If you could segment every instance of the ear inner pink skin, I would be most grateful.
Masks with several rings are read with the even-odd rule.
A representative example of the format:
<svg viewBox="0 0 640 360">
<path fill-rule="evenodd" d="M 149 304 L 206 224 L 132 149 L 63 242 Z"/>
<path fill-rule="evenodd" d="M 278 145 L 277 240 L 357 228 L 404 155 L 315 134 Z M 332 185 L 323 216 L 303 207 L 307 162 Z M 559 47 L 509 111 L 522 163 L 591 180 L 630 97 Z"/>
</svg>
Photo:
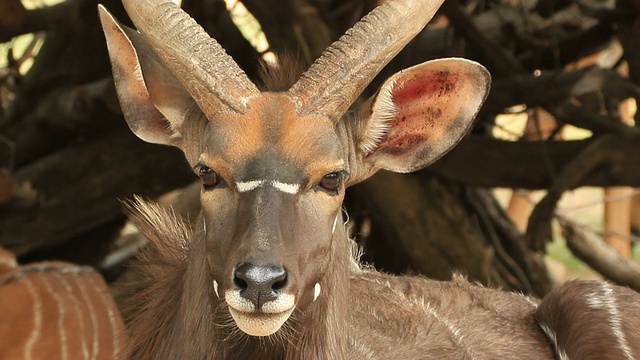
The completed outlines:
<svg viewBox="0 0 640 360">
<path fill-rule="evenodd" d="M 424 96 L 431 96 L 435 93 L 439 96 L 443 96 L 453 91 L 457 86 L 459 80 L 457 75 L 446 70 L 430 73 L 416 73 L 400 78 L 394 87 L 394 92 L 393 97 L 397 104 L 403 104 L 412 101 L 420 100 Z"/>
<path fill-rule="evenodd" d="M 412 150 L 421 143 L 434 142 L 446 133 L 445 129 L 448 128 L 448 118 L 443 118 L 443 114 L 447 116 L 447 111 L 440 106 L 429 106 L 424 104 L 444 105 L 437 98 L 446 98 L 457 90 L 459 77 L 447 71 L 442 71 L 434 73 L 415 73 L 408 76 L 399 78 L 393 88 L 392 99 L 397 108 L 396 115 L 389 125 L 389 130 L 382 140 L 379 150 L 392 155 L 401 155 Z"/>
</svg>

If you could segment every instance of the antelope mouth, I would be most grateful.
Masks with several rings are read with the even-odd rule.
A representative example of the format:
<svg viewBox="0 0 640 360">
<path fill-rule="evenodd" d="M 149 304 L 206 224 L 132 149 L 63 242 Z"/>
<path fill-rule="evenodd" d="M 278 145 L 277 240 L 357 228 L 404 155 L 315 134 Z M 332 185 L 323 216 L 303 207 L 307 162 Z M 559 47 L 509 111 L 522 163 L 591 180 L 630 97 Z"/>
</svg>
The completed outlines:
<svg viewBox="0 0 640 360">
<path fill-rule="evenodd" d="M 277 332 L 286 321 L 288 320 L 294 309 L 293 307 L 288 310 L 278 313 L 250 312 L 245 312 L 237 310 L 230 306 L 229 307 L 229 311 L 239 329 L 251 336 L 255 336 L 262 337 L 271 335 Z"/>
<path fill-rule="evenodd" d="M 251 336 L 255 336 L 262 337 L 271 335 L 277 332 L 290 317 L 295 307 L 295 296 L 290 294 L 281 294 L 274 300 L 262 304 L 261 309 L 257 311 L 253 304 L 241 296 L 239 291 L 232 291 L 225 292 L 225 301 L 227 302 L 229 311 L 233 319 L 240 330 Z"/>
</svg>

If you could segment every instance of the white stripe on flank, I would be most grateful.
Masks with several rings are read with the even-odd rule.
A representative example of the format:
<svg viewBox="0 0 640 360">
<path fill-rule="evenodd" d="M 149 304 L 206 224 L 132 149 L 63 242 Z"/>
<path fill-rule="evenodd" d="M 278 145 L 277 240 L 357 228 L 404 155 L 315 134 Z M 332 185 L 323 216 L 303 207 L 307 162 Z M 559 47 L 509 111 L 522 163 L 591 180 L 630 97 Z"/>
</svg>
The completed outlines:
<svg viewBox="0 0 640 360">
<path fill-rule="evenodd" d="M 87 308 L 91 322 L 92 332 L 92 342 L 91 359 L 97 359 L 99 354 L 98 328 L 98 324 L 97 317 L 94 307 L 87 293 L 86 289 L 86 285 L 80 278 L 78 274 L 74 274 L 74 279 L 81 292 L 81 296 Z"/>
<path fill-rule="evenodd" d="M 102 308 L 107 310 L 108 320 L 111 327 L 112 339 L 113 339 L 112 350 L 113 358 L 117 358 L 119 351 L 119 337 L 120 335 L 117 328 L 116 319 L 117 314 L 114 311 L 110 303 L 109 295 L 105 289 L 101 287 L 102 284 L 96 282 L 96 278 L 91 277 L 87 277 L 87 281 L 91 281 L 93 286 L 93 291 L 97 294 L 100 299 L 102 304 Z"/>
<path fill-rule="evenodd" d="M 30 294 L 33 299 L 33 320 L 34 324 L 33 329 L 25 345 L 24 350 L 25 356 L 24 358 L 28 360 L 32 359 L 32 354 L 34 345 L 38 340 L 40 336 L 42 325 L 42 303 L 38 293 L 36 289 L 29 278 L 25 276 L 24 280 L 27 288 Z"/>
<path fill-rule="evenodd" d="M 568 356 L 565 351 L 561 348 L 559 346 L 556 335 L 546 324 L 540 323 L 539 326 L 551 341 L 559 360 L 570 360 Z"/>
<path fill-rule="evenodd" d="M 298 184 L 292 184 L 284 183 L 277 181 L 271 181 L 271 185 L 277 189 L 283 192 L 291 194 L 295 194 L 299 191 L 300 187 Z"/>
<path fill-rule="evenodd" d="M 68 360 L 67 336 L 65 326 L 65 322 L 66 310 L 62 299 L 59 293 L 53 288 L 51 284 L 47 279 L 44 273 L 41 278 L 42 281 L 45 285 L 47 292 L 51 294 L 55 301 L 57 306 L 58 314 L 57 322 L 58 332 L 60 337 L 61 353 L 61 358 L 64 360 Z"/>
<path fill-rule="evenodd" d="M 604 308 L 609 314 L 609 323 L 616 338 L 619 347 L 625 355 L 625 358 L 630 360 L 634 359 L 632 352 L 628 345 L 626 337 L 623 330 L 620 316 L 613 292 L 614 290 L 609 283 L 603 282 L 601 286 L 604 295 L 602 295 L 595 293 L 587 298 L 587 303 L 593 308 Z"/>
<path fill-rule="evenodd" d="M 241 182 L 237 182 L 236 184 L 236 188 L 241 192 L 247 192 L 255 189 L 265 184 L 265 180 L 253 180 L 251 181 Z"/>
<path fill-rule="evenodd" d="M 424 298 L 420 298 L 420 303 L 427 312 L 431 315 L 439 322 L 445 326 L 450 332 L 455 343 L 464 350 L 467 355 L 469 359 L 474 360 L 476 358 L 472 350 L 468 345 L 462 333 L 460 328 L 456 327 L 453 323 L 442 317 L 432 308 L 430 304 L 424 302 Z"/>
<path fill-rule="evenodd" d="M 71 308 L 74 312 L 77 317 L 80 333 L 75 336 L 80 336 L 83 359 L 88 359 L 89 357 L 88 347 L 86 342 L 85 321 L 83 313 L 80 302 L 77 297 L 76 293 L 72 287 L 67 280 L 59 273 L 52 273 L 57 279 L 65 288 L 70 300 L 72 305 Z"/>
</svg>

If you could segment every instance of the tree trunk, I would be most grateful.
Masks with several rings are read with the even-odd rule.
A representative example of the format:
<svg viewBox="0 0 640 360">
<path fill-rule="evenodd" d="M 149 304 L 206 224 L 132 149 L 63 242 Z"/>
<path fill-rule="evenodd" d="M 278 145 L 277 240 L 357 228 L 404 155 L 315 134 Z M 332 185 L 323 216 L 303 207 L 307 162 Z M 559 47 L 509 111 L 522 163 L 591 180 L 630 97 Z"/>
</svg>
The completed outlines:
<svg viewBox="0 0 640 360">
<path fill-rule="evenodd" d="M 552 287 L 545 267 L 519 263 L 510 256 L 518 251 L 507 252 L 505 243 L 520 242 L 520 249 L 525 249 L 522 237 L 506 240 L 505 237 L 518 237 L 518 231 L 511 223 L 507 223 L 505 232 L 505 222 L 498 224 L 497 214 L 487 212 L 483 203 L 486 198 L 478 194 L 478 190 L 454 183 L 446 182 L 436 177 L 420 175 L 403 175 L 380 172 L 370 179 L 348 190 L 348 204 L 355 208 L 354 214 L 360 224 L 366 219 L 371 220 L 371 235 L 363 245 L 365 260 L 384 270 L 394 272 L 418 272 L 437 279 L 450 279 L 454 270 L 466 275 L 472 280 L 487 284 L 499 285 L 505 288 L 542 295 Z"/>
</svg>

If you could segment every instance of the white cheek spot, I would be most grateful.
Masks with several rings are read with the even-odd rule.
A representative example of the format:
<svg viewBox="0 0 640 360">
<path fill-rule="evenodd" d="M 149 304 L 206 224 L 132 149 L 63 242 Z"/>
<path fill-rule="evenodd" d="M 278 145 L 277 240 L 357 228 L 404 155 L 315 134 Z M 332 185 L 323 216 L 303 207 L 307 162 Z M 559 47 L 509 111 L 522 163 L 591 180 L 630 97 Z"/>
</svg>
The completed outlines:
<svg viewBox="0 0 640 360">
<path fill-rule="evenodd" d="M 216 280 L 213 280 L 213 283 L 214 291 L 217 297 L 219 298 L 218 288 L 218 284 Z"/>
<path fill-rule="evenodd" d="M 291 184 L 285 183 L 278 181 L 271 181 L 271 185 L 275 188 L 283 192 L 291 194 L 297 194 L 300 188 L 300 185 L 296 184 Z"/>
<path fill-rule="evenodd" d="M 319 283 L 316 283 L 314 287 L 314 292 L 313 301 L 315 302 L 319 296 L 321 291 L 321 287 Z"/>
<path fill-rule="evenodd" d="M 266 180 L 259 179 L 261 180 L 255 180 L 243 182 L 238 182 L 236 183 L 236 187 L 239 192 L 247 192 L 255 189 L 264 185 L 265 181 Z"/>
</svg>

